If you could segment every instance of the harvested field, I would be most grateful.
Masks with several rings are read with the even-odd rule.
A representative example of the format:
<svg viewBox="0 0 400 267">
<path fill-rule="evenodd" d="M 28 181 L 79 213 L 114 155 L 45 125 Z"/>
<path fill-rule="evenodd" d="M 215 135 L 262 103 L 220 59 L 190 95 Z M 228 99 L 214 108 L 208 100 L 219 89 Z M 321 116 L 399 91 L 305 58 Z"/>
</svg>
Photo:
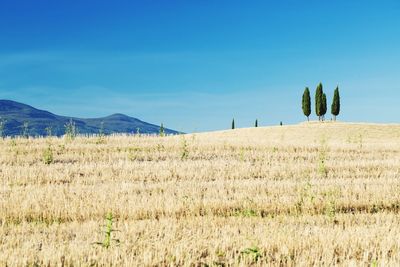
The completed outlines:
<svg viewBox="0 0 400 267">
<path fill-rule="evenodd" d="M 335 265 L 390 266 L 400 265 L 400 125 L 385 125 L 338 123 L 308 123 L 292 126 L 251 128 L 207 133 L 160 137 L 148 136 L 121 136 L 62 138 L 0 139 L 0 265 L 17 266 L 111 266 L 238 266 L 257 265 L 282 266 Z M 103 232 L 107 214 L 113 215 L 111 237 L 120 241 L 111 240 L 108 249 L 104 245 L 106 237 Z"/>
</svg>

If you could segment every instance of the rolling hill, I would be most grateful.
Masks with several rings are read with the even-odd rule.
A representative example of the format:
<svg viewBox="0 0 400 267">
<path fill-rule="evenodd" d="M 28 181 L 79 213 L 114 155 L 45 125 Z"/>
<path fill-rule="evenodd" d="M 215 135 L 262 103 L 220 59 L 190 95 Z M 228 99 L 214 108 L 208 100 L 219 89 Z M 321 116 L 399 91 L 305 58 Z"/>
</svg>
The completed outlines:
<svg viewBox="0 0 400 267">
<path fill-rule="evenodd" d="M 44 110 L 40 110 L 28 105 L 9 100 L 0 100 L 0 118 L 5 121 L 4 130 L 4 136 L 13 136 L 22 135 L 24 122 L 28 124 L 28 134 L 31 136 L 42 136 L 47 135 L 46 127 L 51 127 L 51 131 L 53 135 L 60 136 L 65 133 L 65 125 L 72 119 L 76 126 L 79 134 L 97 134 L 102 130 L 105 134 L 120 133 L 135 133 L 139 130 L 140 133 L 149 134 L 159 133 L 160 126 L 148 123 L 132 117 L 122 114 L 114 114 L 106 117 L 98 118 L 89 118 L 89 119 L 60 116 Z M 176 134 L 179 132 L 169 129 L 165 129 L 165 134 Z"/>
<path fill-rule="evenodd" d="M 21 139 L 14 141 L 0 139 L 0 222 L 0 266 L 81 266 L 332 266 L 400 266 L 400 125 L 329 122 L 239 129 L 167 137 L 111 136 L 102 143 L 98 143 L 98 138 L 76 138 L 72 143 L 60 138 Z M 104 224 L 111 225 L 110 241 L 104 237 Z M 50 163 L 47 156 L 50 150 L 51 156 Z M 373 264 L 375 259 L 379 259 L 379 264 Z"/>
</svg>

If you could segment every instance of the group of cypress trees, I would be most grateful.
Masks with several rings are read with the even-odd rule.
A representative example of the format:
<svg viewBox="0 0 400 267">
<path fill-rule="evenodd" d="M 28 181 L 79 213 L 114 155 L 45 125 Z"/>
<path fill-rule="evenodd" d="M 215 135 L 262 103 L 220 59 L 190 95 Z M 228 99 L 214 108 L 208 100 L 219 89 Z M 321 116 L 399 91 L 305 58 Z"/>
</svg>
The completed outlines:
<svg viewBox="0 0 400 267">
<path fill-rule="evenodd" d="M 319 83 L 316 90 L 315 97 L 315 112 L 321 122 L 325 120 L 325 116 L 327 112 L 327 97 L 323 90 L 323 86 L 322 83 Z M 311 100 L 310 91 L 308 87 L 306 87 L 303 94 L 302 99 L 302 109 L 304 114 L 307 118 L 308 122 L 310 116 L 312 112 L 311 107 Z M 336 121 L 336 117 L 340 114 L 340 106 L 341 108 L 340 100 L 339 87 L 337 86 L 334 93 L 333 101 L 331 107 L 331 113 L 333 116 L 333 120 Z M 231 126 L 231 129 L 235 129 L 235 121 L 233 118 Z M 254 126 L 258 128 L 258 119 L 256 119 Z M 281 121 L 280 125 L 282 126 L 283 124 Z"/>
<path fill-rule="evenodd" d="M 317 86 L 315 97 L 315 111 L 320 121 L 325 121 L 325 116 L 327 112 L 327 98 L 325 92 L 324 94 L 322 83 Z M 309 122 L 309 117 L 311 114 L 311 102 L 310 91 L 307 86 L 303 94 L 302 103 L 302 109 Z M 337 87 L 334 92 L 334 96 L 333 101 L 331 107 L 331 113 L 333 116 L 333 118 L 336 122 L 336 117 L 340 114 L 340 99 L 339 88 Z"/>
</svg>

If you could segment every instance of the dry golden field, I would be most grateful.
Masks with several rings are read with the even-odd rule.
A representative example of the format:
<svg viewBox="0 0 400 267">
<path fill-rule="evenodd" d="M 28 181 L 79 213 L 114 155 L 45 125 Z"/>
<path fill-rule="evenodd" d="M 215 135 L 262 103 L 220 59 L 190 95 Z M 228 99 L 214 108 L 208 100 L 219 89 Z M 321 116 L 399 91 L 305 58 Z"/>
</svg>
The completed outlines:
<svg viewBox="0 0 400 267">
<path fill-rule="evenodd" d="M 400 266 L 400 126 L 333 123 L 308 123 L 292 126 L 239 129 L 219 132 L 163 137 L 108 136 L 104 138 L 94 137 L 27 139 L 0 139 L 0 266 L 249 266 L 308 266 L 313 265 Z M 114 216 L 111 236 L 121 242 L 112 240 L 108 248 L 104 248 L 106 216 L 110 213 Z"/>
</svg>

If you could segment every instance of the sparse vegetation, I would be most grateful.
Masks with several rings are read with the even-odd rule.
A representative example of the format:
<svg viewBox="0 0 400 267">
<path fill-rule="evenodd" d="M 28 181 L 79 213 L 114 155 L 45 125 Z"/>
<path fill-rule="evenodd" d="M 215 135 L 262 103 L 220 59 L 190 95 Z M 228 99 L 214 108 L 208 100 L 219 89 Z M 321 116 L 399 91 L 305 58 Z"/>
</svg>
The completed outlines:
<svg viewBox="0 0 400 267">
<path fill-rule="evenodd" d="M 4 130 L 5 128 L 6 120 L 0 117 L 0 138 L 4 138 L 5 136 Z"/>
<path fill-rule="evenodd" d="M 45 129 L 47 136 L 47 137 L 51 137 L 53 135 L 52 132 L 52 127 L 50 126 L 46 127 Z"/>
<path fill-rule="evenodd" d="M 0 266 L 58 266 L 183 266 L 250 266 L 368 265 L 397 266 L 400 261 L 400 226 L 400 182 L 398 178 L 400 145 L 398 141 L 400 126 L 349 124 L 339 123 L 313 123 L 295 126 L 241 129 L 179 136 L 118 135 L 108 136 L 105 145 L 96 145 L 97 137 L 76 136 L 73 142 L 66 143 L 62 138 L 8 138 L 0 142 L 0 181 L 2 186 L 0 199 Z M 49 147 L 53 158 L 47 165 L 45 156 Z M 362 149 L 360 149 L 360 134 L 362 134 Z M 103 224 L 101 235 L 96 234 Z"/>
<path fill-rule="evenodd" d="M 324 135 L 321 140 L 320 149 L 319 147 L 318 164 L 318 173 L 323 177 L 327 178 L 328 174 L 328 170 L 326 164 L 328 147 L 327 149 L 327 143 Z"/>
<path fill-rule="evenodd" d="M 27 138 L 29 137 L 29 121 L 28 123 L 27 121 L 23 123 L 22 128 L 22 137 Z"/>
<path fill-rule="evenodd" d="M 71 118 L 70 120 L 65 126 L 65 135 L 67 139 L 71 141 L 72 140 L 77 136 L 77 128 L 75 123 Z"/>
<path fill-rule="evenodd" d="M 106 142 L 106 138 L 104 128 L 104 122 L 101 122 L 101 125 L 99 131 L 98 137 L 96 143 L 97 144 L 105 144 Z"/>
<path fill-rule="evenodd" d="M 186 140 L 184 136 L 182 134 L 182 141 L 181 156 L 181 160 L 185 160 L 188 159 L 189 154 L 188 145 Z"/>
<path fill-rule="evenodd" d="M 49 164 L 53 163 L 53 152 L 51 147 L 50 144 L 44 152 L 43 155 L 43 162 L 48 165 Z"/>
<path fill-rule="evenodd" d="M 120 240 L 112 237 L 113 233 L 119 231 L 115 229 L 114 229 L 113 225 L 114 221 L 114 218 L 111 212 L 108 212 L 106 216 L 106 226 L 105 224 L 104 229 L 102 232 L 104 235 L 104 240 L 101 242 L 96 242 L 95 244 L 102 246 L 102 247 L 107 249 L 110 248 L 113 243 L 114 243 L 117 245 L 121 244 L 120 243 Z"/>
<path fill-rule="evenodd" d="M 258 262 L 261 257 L 260 249 L 256 246 L 251 247 L 247 248 L 240 253 L 244 256 L 245 256 L 246 260 L 249 260 L 251 264 L 252 263 Z"/>
</svg>

